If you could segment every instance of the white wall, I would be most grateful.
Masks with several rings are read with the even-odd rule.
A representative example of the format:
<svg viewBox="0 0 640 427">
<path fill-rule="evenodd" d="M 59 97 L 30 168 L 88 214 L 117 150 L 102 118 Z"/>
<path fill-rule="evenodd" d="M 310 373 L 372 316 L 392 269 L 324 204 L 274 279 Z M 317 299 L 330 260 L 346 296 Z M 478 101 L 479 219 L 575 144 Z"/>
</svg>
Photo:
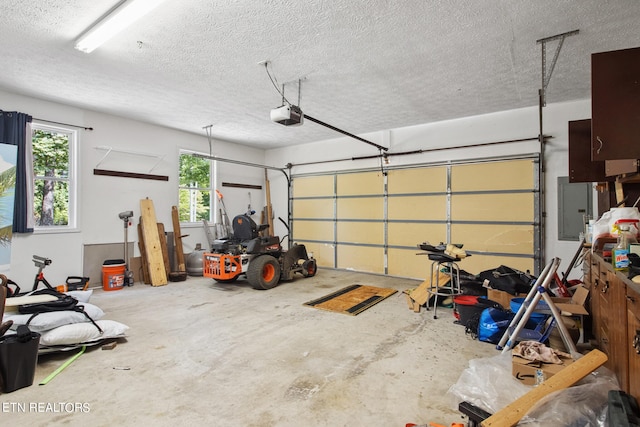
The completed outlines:
<svg viewBox="0 0 640 427">
<path fill-rule="evenodd" d="M 533 107 L 379 132 L 361 136 L 369 141 L 388 147 L 390 153 L 396 153 L 453 146 L 461 146 L 527 138 L 536 138 L 539 133 L 538 106 Z M 574 102 L 547 105 L 543 110 L 543 134 L 552 136 L 545 148 L 546 173 L 545 178 L 546 193 L 545 198 L 547 216 L 545 238 L 546 261 L 556 256 L 562 259 L 560 270 L 564 272 L 578 248 L 578 242 L 557 240 L 557 176 L 568 176 L 568 121 L 591 118 L 590 100 Z M 291 148 L 267 150 L 266 164 L 289 163 L 295 164 L 351 158 L 379 154 L 376 148 L 354 139 L 343 137 Z M 528 142 L 512 143 L 472 148 L 445 150 L 402 156 L 390 156 L 391 165 L 422 164 L 490 157 L 536 153 L 540 152 L 540 143 L 535 140 Z M 296 174 L 379 167 L 379 159 L 367 160 L 352 160 L 293 167 L 291 173 Z M 287 207 L 286 195 L 278 191 L 272 198 L 276 215 L 285 216 Z M 272 188 L 285 188 L 287 183 L 277 174 L 273 174 Z M 277 223 L 276 230 L 281 235 L 285 234 L 284 227 Z M 577 278 L 581 276 L 580 270 L 574 270 L 570 277 Z"/>
<path fill-rule="evenodd" d="M 0 108 L 6 111 L 16 110 L 30 114 L 36 118 L 93 127 L 94 131 L 79 131 L 80 154 L 79 165 L 80 170 L 79 227 L 77 232 L 49 234 L 15 235 L 12 244 L 11 279 L 27 288 L 31 285 L 36 269 L 31 260 L 34 254 L 49 257 L 54 261 L 46 270 L 46 276 L 52 283 L 62 283 L 67 276 L 82 274 L 83 244 L 118 243 L 123 241 L 123 225 L 117 214 L 122 211 L 133 210 L 135 222 L 129 233 L 129 241 L 137 241 L 136 228 L 140 199 L 147 197 L 153 200 L 158 221 L 164 223 L 167 231 L 171 230 L 171 206 L 177 204 L 178 153 L 181 148 L 209 153 L 207 137 L 197 129 L 193 134 L 0 91 Z M 538 107 L 521 109 L 361 135 L 367 140 L 390 147 L 390 153 L 534 137 L 538 135 Z M 556 255 L 563 260 L 561 270 L 567 266 L 577 248 L 577 242 L 557 241 L 557 176 L 568 176 L 568 145 L 567 122 L 591 117 L 590 100 L 550 105 L 544 108 L 544 133 L 553 136 L 545 149 L 546 173 L 546 209 L 547 213 L 546 246 L 547 259 Z M 294 147 L 264 151 L 221 141 L 213 141 L 212 154 L 219 157 L 280 167 L 290 163 L 296 164 L 316 161 L 345 159 L 378 154 L 376 148 L 354 139 L 343 137 Z M 164 156 L 162 162 L 150 173 L 169 176 L 169 182 L 92 175 L 93 171 L 104 152 L 94 147 L 105 146 Z M 264 205 L 264 191 L 220 187 L 223 181 L 243 184 L 264 185 L 264 173 L 261 169 L 218 162 L 220 170 L 218 187 L 222 192 L 229 218 L 246 211 L 250 200 L 253 208 L 258 212 L 254 218 L 259 223 L 259 213 Z M 391 156 L 392 165 L 418 164 L 539 152 L 538 141 L 473 148 L 437 151 L 407 156 Z M 277 217 L 287 218 L 287 185 L 283 174 L 269 170 L 276 231 L 281 237 L 287 233 Z M 293 174 L 378 167 L 380 161 L 374 160 L 342 161 L 310 166 L 293 166 Z M 198 242 L 206 245 L 207 240 L 201 224 L 183 228 L 185 252 L 190 252 Z M 106 168 L 128 167 L 132 159 L 114 157 L 99 167 Z M 146 168 L 148 159 L 141 160 L 139 167 Z"/>
<path fill-rule="evenodd" d="M 137 226 L 140 213 L 140 200 L 148 197 L 153 200 L 158 222 L 163 222 L 166 231 L 172 231 L 171 207 L 178 204 L 178 155 L 180 148 L 209 153 L 209 143 L 205 134 L 188 133 L 113 116 L 4 92 L 0 92 L 0 108 L 6 111 L 20 111 L 41 119 L 90 127 L 94 127 L 93 131 L 79 130 L 79 164 L 78 230 L 74 232 L 41 234 L 17 234 L 13 235 L 11 264 L 9 277 L 20 285 L 23 290 L 30 289 L 37 269 L 32 262 L 32 254 L 52 258 L 52 264 L 46 268 L 45 275 L 51 284 L 62 284 L 69 275 L 83 275 L 83 245 L 106 243 L 122 243 L 124 239 L 123 221 L 118 218 L 119 211 L 134 210 L 133 225 L 129 230 L 128 242 L 136 242 L 133 256 L 140 255 L 137 246 Z M 154 154 L 163 157 L 157 167 L 149 172 L 156 159 L 132 155 L 111 155 L 98 168 L 165 175 L 169 177 L 168 181 L 161 181 L 94 175 L 93 171 L 106 151 L 94 147 L 110 146 L 116 149 Z M 212 152 L 215 156 L 259 164 L 264 164 L 264 151 L 221 141 L 213 141 Z M 262 169 L 226 164 L 220 164 L 219 181 L 263 185 L 264 173 Z M 217 187 L 221 190 L 230 218 L 247 210 L 248 190 Z M 184 251 L 191 252 L 197 243 L 208 244 L 202 224 L 196 224 L 192 227 L 182 227 Z M 253 204 L 259 212 L 265 202 L 261 191 L 251 190 Z M 99 278 L 91 278 L 92 284 L 99 284 Z"/>
</svg>

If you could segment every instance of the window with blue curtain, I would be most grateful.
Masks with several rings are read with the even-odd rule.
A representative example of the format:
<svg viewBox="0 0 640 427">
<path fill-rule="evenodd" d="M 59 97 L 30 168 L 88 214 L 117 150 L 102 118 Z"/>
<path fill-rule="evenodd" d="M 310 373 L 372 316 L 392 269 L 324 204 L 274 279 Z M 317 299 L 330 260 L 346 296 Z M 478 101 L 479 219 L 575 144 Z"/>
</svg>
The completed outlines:
<svg viewBox="0 0 640 427">
<path fill-rule="evenodd" d="M 31 127 L 32 117 L 28 114 L 12 111 L 9 112 L 0 110 L 0 143 L 18 146 L 17 153 L 16 178 L 15 191 L 15 200 L 13 216 L 13 227 L 12 231 L 15 233 L 28 233 L 33 232 L 33 218 L 32 209 L 30 201 L 33 193 L 33 182 L 31 170 Z"/>
</svg>

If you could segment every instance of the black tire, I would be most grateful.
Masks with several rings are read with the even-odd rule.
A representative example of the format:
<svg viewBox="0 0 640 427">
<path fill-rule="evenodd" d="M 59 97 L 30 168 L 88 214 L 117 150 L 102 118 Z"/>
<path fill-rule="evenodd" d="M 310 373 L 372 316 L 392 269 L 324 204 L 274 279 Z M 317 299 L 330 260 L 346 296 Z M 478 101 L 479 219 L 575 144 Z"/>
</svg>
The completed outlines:
<svg viewBox="0 0 640 427">
<path fill-rule="evenodd" d="M 303 276 L 306 277 L 312 277 L 316 275 L 317 269 L 317 264 L 315 260 L 316 259 L 310 259 L 305 261 L 302 265 L 303 271 Z"/>
<path fill-rule="evenodd" d="M 265 290 L 273 288 L 278 285 L 280 279 L 281 269 L 277 259 L 269 255 L 261 255 L 251 260 L 247 272 L 247 279 L 253 288 L 260 290 Z"/>
</svg>

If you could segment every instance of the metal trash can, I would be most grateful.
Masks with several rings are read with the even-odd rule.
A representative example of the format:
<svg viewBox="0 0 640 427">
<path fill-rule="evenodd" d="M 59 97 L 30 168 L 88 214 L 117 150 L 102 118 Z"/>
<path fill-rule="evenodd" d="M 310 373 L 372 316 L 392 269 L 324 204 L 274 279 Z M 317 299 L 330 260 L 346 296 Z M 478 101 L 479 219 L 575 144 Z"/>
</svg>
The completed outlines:
<svg viewBox="0 0 640 427">
<path fill-rule="evenodd" d="M 20 325 L 17 330 L 17 334 L 0 336 L 0 388 L 3 393 L 8 393 L 29 386 L 33 384 L 37 362 L 40 336 L 40 333 L 32 332 L 26 325 Z"/>
</svg>

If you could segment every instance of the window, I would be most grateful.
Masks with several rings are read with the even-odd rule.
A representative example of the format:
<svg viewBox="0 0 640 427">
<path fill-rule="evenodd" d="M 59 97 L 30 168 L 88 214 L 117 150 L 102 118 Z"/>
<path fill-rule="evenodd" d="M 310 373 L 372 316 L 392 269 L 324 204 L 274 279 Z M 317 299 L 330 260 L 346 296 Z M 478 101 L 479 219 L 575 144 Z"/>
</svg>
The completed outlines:
<svg viewBox="0 0 640 427">
<path fill-rule="evenodd" d="M 75 198 L 76 190 L 74 162 L 76 150 L 76 131 L 33 123 L 32 131 L 33 173 L 34 177 L 33 200 L 33 210 L 35 221 L 35 228 L 40 230 L 49 229 L 75 228 Z"/>
<path fill-rule="evenodd" d="M 180 222 L 199 222 L 203 220 L 212 220 L 211 214 L 214 202 L 212 198 L 213 188 L 213 183 L 211 177 L 215 175 L 212 172 L 212 162 L 210 160 L 192 156 L 191 153 L 181 152 L 179 164 L 180 169 L 179 174 L 179 216 Z"/>
</svg>

